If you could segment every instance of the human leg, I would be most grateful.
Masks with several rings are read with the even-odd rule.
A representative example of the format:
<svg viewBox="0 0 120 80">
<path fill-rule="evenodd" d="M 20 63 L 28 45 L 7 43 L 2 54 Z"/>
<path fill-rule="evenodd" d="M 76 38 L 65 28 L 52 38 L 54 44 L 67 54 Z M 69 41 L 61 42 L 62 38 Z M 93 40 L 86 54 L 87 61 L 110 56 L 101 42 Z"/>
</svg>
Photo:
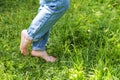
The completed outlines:
<svg viewBox="0 0 120 80">
<path fill-rule="evenodd" d="M 58 5 L 57 7 L 53 5 L 59 2 L 55 2 L 55 0 L 54 0 L 52 6 L 51 4 L 49 5 L 48 3 L 48 6 L 44 5 L 43 6 L 40 10 L 36 17 L 35 18 L 32 22 L 32 23 L 28 29 L 27 28 L 27 33 L 25 34 L 29 34 L 28 35 L 26 39 L 28 38 L 28 42 L 27 45 L 29 44 L 29 40 L 31 42 L 33 42 L 33 49 L 31 53 L 33 56 L 39 57 L 43 56 L 45 56 L 41 58 L 46 59 L 44 60 L 48 61 L 52 62 L 56 60 L 57 59 L 52 56 L 49 56 L 45 50 L 45 47 L 44 49 L 42 48 L 46 46 L 44 45 L 46 44 L 45 40 L 46 35 L 45 35 L 56 22 L 56 20 L 57 22 L 59 18 L 62 17 L 62 16 L 65 12 L 67 9 L 67 8 L 63 6 L 63 8 L 62 6 L 60 10 L 60 7 L 57 11 Z M 24 48 L 23 46 L 24 50 L 27 50 L 27 48 L 25 48 L 29 46 L 24 46 Z M 36 46 L 36 44 L 41 44 L 43 45 L 40 46 Z M 60 1 L 65 1 L 63 0 L 57 0 Z M 45 44 L 44 44 L 42 44 L 43 43 L 41 42 L 45 42 L 45 43 Z"/>
</svg>

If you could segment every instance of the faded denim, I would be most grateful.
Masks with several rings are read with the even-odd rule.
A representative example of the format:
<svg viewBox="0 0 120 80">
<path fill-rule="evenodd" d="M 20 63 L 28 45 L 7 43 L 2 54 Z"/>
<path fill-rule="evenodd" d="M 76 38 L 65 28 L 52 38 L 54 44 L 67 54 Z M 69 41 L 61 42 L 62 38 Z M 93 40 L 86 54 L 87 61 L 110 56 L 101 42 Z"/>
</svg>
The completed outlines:
<svg viewBox="0 0 120 80">
<path fill-rule="evenodd" d="M 32 50 L 45 50 L 45 46 L 48 40 L 49 36 L 50 30 L 52 27 L 56 22 L 57 21 L 61 18 L 68 8 L 69 6 L 69 0 L 40 0 L 40 7 L 38 11 L 38 13 L 34 19 L 33 20 L 30 26 L 27 30 L 28 36 L 33 42 L 32 46 Z"/>
</svg>

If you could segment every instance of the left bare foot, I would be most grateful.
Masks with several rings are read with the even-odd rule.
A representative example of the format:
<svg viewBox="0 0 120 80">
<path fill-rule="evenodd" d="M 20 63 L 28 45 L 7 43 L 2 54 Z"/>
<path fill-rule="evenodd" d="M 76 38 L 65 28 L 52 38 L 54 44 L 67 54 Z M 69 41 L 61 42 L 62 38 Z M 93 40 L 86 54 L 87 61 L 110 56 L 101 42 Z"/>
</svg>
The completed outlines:
<svg viewBox="0 0 120 80">
<path fill-rule="evenodd" d="M 46 51 L 36 51 L 34 50 L 31 52 L 32 56 L 39 57 L 43 58 L 45 61 L 50 62 L 55 62 L 56 60 L 56 58 L 52 56 L 49 56 Z"/>
<path fill-rule="evenodd" d="M 27 55 L 27 51 L 28 47 L 31 43 L 31 39 L 30 41 L 27 37 L 28 35 L 27 34 L 27 30 L 23 30 L 21 33 L 21 37 L 20 50 L 22 54 Z"/>
</svg>

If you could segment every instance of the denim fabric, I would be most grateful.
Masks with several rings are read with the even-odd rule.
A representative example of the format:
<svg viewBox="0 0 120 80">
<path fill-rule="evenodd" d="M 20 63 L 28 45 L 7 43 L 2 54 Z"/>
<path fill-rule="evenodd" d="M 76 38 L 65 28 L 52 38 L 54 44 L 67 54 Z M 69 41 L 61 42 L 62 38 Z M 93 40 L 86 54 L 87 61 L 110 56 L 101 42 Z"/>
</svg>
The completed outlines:
<svg viewBox="0 0 120 80">
<path fill-rule="evenodd" d="M 33 42 L 32 49 L 35 50 L 45 50 L 45 46 L 48 40 L 49 36 L 50 30 L 52 27 L 56 22 L 57 20 L 58 22 L 59 18 L 61 18 L 68 8 L 69 6 L 69 0 L 40 0 L 40 7 L 38 11 L 38 13 L 34 19 L 33 20 L 30 26 L 27 30 L 28 36 Z"/>
</svg>

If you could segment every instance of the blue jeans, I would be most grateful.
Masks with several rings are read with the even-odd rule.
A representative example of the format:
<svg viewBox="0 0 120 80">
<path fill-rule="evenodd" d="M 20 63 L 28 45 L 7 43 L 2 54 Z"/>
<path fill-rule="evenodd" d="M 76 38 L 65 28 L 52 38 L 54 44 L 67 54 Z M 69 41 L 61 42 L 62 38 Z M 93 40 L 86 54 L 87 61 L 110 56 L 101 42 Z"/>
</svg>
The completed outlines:
<svg viewBox="0 0 120 80">
<path fill-rule="evenodd" d="M 40 7 L 38 11 L 38 13 L 34 19 L 33 20 L 30 26 L 27 30 L 28 36 L 29 39 L 32 40 L 33 44 L 32 45 L 32 50 L 45 50 L 45 46 L 48 40 L 49 36 L 50 30 L 52 27 L 56 22 L 57 21 L 61 18 L 68 8 L 69 6 L 69 0 L 40 0 Z"/>
</svg>

